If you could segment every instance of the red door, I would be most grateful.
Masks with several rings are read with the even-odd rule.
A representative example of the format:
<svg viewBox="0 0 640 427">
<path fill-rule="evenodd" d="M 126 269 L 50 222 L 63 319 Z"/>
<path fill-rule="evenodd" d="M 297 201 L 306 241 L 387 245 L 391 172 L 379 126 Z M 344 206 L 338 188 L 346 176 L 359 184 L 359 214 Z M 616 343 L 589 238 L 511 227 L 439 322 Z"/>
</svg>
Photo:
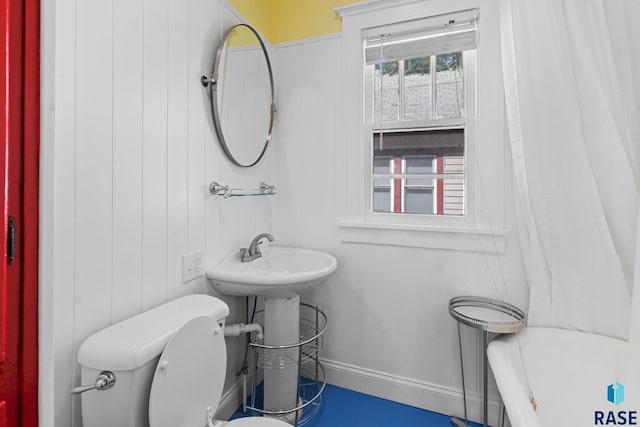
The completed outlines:
<svg viewBox="0 0 640 427">
<path fill-rule="evenodd" d="M 1 67 L 0 99 L 2 103 L 2 119 L 0 123 L 0 163 L 1 167 L 0 182 L 4 191 L 0 191 L 0 295 L 0 427 L 36 427 L 38 422 L 37 413 L 37 312 L 38 168 L 39 146 L 39 0 L 0 0 L 1 43 L 4 48 Z"/>
</svg>

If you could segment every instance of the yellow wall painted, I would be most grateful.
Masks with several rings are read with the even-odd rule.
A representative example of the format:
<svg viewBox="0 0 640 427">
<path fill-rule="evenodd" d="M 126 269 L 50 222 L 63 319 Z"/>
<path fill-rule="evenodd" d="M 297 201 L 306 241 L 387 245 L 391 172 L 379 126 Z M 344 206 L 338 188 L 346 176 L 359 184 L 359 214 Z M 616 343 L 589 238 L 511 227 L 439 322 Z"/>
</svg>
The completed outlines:
<svg viewBox="0 0 640 427">
<path fill-rule="evenodd" d="M 231 5 L 252 25 L 265 37 L 271 42 L 275 44 L 330 34 L 343 31 L 341 20 L 336 14 L 333 8 L 362 1 L 360 0 L 227 0 Z"/>
<path fill-rule="evenodd" d="M 228 36 L 227 41 L 227 47 L 241 47 L 252 46 L 259 47 L 259 41 L 251 30 L 245 26 L 242 26 L 237 28 Z"/>
<path fill-rule="evenodd" d="M 272 18 L 273 0 L 227 0 L 227 2 L 241 14 L 246 20 L 252 26 L 264 37 L 273 43 L 272 24 Z"/>
<path fill-rule="evenodd" d="M 333 8 L 347 4 L 354 3 L 361 0 L 272 0 L 274 5 L 273 14 L 273 43 L 280 43 L 307 38 L 315 37 L 342 31 L 342 25 L 341 20 L 336 14 Z"/>
</svg>

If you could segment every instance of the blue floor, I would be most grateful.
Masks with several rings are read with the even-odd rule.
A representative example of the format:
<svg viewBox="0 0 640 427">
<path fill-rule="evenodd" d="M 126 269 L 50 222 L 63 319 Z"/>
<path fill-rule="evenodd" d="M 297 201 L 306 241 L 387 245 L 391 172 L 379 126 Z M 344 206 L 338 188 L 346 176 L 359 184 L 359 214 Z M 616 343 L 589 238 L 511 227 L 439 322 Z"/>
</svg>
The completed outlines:
<svg viewBox="0 0 640 427">
<path fill-rule="evenodd" d="M 449 416 L 421 409 L 330 385 L 326 385 L 323 395 L 322 405 L 318 414 L 304 426 L 313 427 L 409 427 L 413 426 L 430 427 L 451 427 Z M 242 417 L 242 413 L 238 410 L 231 419 Z M 469 423 L 470 427 L 480 425 L 473 423 Z"/>
</svg>

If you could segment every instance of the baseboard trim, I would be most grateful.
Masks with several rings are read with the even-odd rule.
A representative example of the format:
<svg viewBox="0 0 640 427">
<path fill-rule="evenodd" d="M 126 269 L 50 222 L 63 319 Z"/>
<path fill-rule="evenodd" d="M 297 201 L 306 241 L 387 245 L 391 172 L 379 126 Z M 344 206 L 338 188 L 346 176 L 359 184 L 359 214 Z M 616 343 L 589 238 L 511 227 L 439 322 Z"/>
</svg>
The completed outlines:
<svg viewBox="0 0 640 427">
<path fill-rule="evenodd" d="M 463 396 L 461 391 L 438 385 L 397 376 L 386 373 L 326 359 L 321 359 L 326 374 L 327 382 L 333 385 L 431 411 L 463 418 L 464 412 Z M 467 408 L 469 420 L 475 422 L 482 423 L 482 397 L 471 393 L 467 392 Z M 490 425 L 501 426 L 502 405 L 501 401 L 490 398 L 488 402 L 488 420 Z"/>
<path fill-rule="evenodd" d="M 324 368 L 327 383 L 358 392 L 431 411 L 462 418 L 464 413 L 462 392 L 459 390 L 413 379 L 394 375 L 332 360 L 321 358 L 320 360 Z M 236 382 L 223 394 L 215 418 L 221 420 L 228 420 L 243 403 L 243 379 L 241 375 Z M 467 391 L 467 408 L 469 420 L 482 424 L 482 396 Z M 500 400 L 490 398 L 488 402 L 488 420 L 490 425 L 502 426 L 502 404 Z M 251 383 L 251 372 L 247 377 L 247 388 Z M 503 424 L 508 426 L 508 420 Z"/>
<path fill-rule="evenodd" d="M 236 382 L 224 392 L 221 398 L 218 410 L 216 413 L 214 418 L 218 420 L 227 420 L 240 408 L 247 397 L 251 394 L 252 390 L 253 378 L 255 371 L 249 371 L 246 377 L 246 389 L 243 394 L 243 376 L 238 376 Z M 262 371 L 258 371 L 258 374 L 256 382 L 258 384 L 263 380 Z"/>
<path fill-rule="evenodd" d="M 222 395 L 218 409 L 215 415 L 215 419 L 220 420 L 228 420 L 242 404 L 243 386 L 243 379 L 241 375 L 238 380 Z"/>
</svg>

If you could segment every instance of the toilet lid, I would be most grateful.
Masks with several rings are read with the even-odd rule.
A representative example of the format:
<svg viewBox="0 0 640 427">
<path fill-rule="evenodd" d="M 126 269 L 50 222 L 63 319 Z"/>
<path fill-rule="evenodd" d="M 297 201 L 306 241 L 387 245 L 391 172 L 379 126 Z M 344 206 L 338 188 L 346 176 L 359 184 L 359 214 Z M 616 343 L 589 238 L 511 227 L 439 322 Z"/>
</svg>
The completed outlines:
<svg viewBox="0 0 640 427">
<path fill-rule="evenodd" d="M 232 421 L 227 424 L 228 427 L 291 427 L 291 424 L 273 418 L 263 417 L 246 417 L 244 418 L 240 418 Z"/>
<path fill-rule="evenodd" d="M 192 319 L 179 329 L 170 340 L 159 359 L 151 388 L 149 404 L 149 422 L 151 427 L 201 427 L 207 424 L 207 412 L 209 408 L 213 414 L 217 410 L 223 389 L 226 370 L 226 350 L 222 328 L 213 318 L 203 316 Z"/>
</svg>

